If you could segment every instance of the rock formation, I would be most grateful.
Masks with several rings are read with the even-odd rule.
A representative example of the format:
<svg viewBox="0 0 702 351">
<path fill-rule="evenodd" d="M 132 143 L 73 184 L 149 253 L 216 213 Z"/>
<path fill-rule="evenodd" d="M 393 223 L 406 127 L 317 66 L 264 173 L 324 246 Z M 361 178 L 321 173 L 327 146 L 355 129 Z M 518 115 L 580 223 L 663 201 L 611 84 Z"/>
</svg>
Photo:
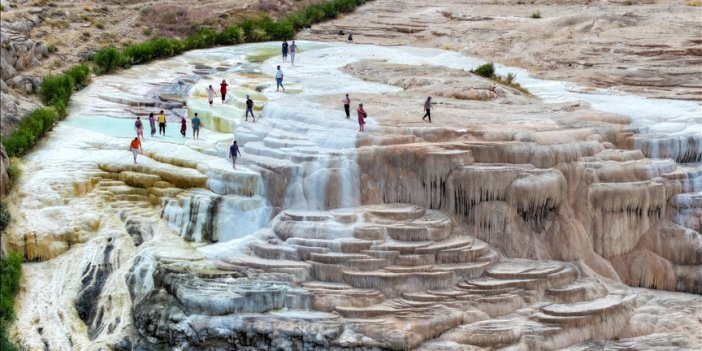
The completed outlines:
<svg viewBox="0 0 702 351">
<path fill-rule="evenodd" d="M 596 92 L 577 94 L 564 90 L 538 90 L 548 83 L 522 78 L 535 97 L 466 72 L 477 60 L 441 50 L 301 42 L 305 49 L 294 66 L 285 66 L 288 94 L 276 93 L 270 77 L 279 58 L 252 65 L 246 55 L 277 47 L 277 42 L 197 51 L 100 78 L 75 95 L 70 114 L 25 161 L 27 171 L 8 199 L 17 206 L 8 244 L 30 259 L 14 332 L 24 347 L 142 349 L 167 350 L 267 349 L 458 350 L 486 348 L 588 349 L 596 341 L 614 347 L 700 348 L 699 323 L 702 255 L 700 190 L 702 173 L 694 159 L 657 155 L 630 141 L 664 131 L 665 122 L 642 131 L 638 115 L 619 115 L 621 98 L 651 107 L 659 101 Z M 168 119 L 167 136 L 147 137 L 136 165 L 126 147 L 133 136 L 133 118 L 164 108 Z M 345 120 L 339 100 L 345 92 L 368 109 L 366 132 L 360 134 L 355 120 Z M 223 78 L 231 82 L 232 92 L 223 104 L 207 105 L 204 87 Z M 196 113 L 202 117 L 204 128 L 198 141 L 178 135 L 177 122 Z M 265 104 L 254 123 L 242 121 L 246 94 Z M 437 96 L 432 124 L 420 120 L 425 96 Z M 243 151 L 235 170 L 226 158 L 233 134 Z M 700 121 L 700 115 L 686 110 L 689 102 L 676 102 L 677 120 Z M 470 87 L 495 94 L 486 99 L 466 98 Z"/>
</svg>

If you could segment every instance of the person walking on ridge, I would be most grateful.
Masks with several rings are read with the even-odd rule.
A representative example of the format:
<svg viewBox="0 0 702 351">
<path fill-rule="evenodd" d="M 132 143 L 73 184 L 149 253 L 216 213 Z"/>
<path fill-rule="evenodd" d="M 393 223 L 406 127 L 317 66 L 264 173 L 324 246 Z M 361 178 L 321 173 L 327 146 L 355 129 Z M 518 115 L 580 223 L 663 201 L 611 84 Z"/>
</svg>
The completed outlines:
<svg viewBox="0 0 702 351">
<path fill-rule="evenodd" d="M 299 51 L 297 45 L 296 46 L 294 39 L 290 47 L 290 53 L 291 63 L 294 67 L 295 58 L 295 54 Z"/>
<path fill-rule="evenodd" d="M 183 137 L 186 137 L 187 127 L 187 121 L 185 117 L 182 117 L 181 122 L 181 127 L 180 131 Z"/>
<path fill-rule="evenodd" d="M 284 76 L 283 72 L 280 67 L 280 65 L 278 65 L 277 68 L 276 75 L 275 75 L 277 87 L 276 85 L 276 92 L 278 92 L 280 87 L 281 89 L 282 87 L 284 93 L 285 91 L 285 89 L 283 85 L 283 80 Z"/>
<path fill-rule="evenodd" d="M 149 120 L 151 131 L 151 137 L 153 137 L 155 135 L 156 131 L 155 119 L 154 114 L 152 111 L 149 115 Z"/>
<path fill-rule="evenodd" d="M 237 156 L 241 156 L 241 153 L 238 146 L 237 141 L 233 141 L 233 143 L 230 147 L 229 152 L 229 158 L 231 158 L 232 159 L 233 169 L 236 169 L 236 162 Z"/>
<path fill-rule="evenodd" d="M 139 139 L 143 139 L 143 130 L 144 128 L 143 123 L 140 118 L 138 115 L 136 119 L 134 129 L 135 127 L 136 134 Z"/>
<path fill-rule="evenodd" d="M 220 84 L 220 89 L 222 104 L 224 104 L 226 95 L 227 93 L 227 87 L 228 85 L 225 79 L 224 81 L 224 78 Z"/>
<path fill-rule="evenodd" d="M 205 90 L 207 90 L 209 105 L 212 106 L 213 106 L 213 101 L 216 94 L 211 84 L 209 87 Z"/>
<path fill-rule="evenodd" d="M 134 162 L 134 164 L 137 164 L 137 156 L 139 151 L 142 147 L 141 148 L 141 143 L 138 137 L 136 137 L 131 141 L 130 146 L 130 150 L 132 151 Z"/>
<path fill-rule="evenodd" d="M 424 108 L 426 112 L 424 116 L 423 115 L 423 120 L 427 120 L 426 119 L 428 116 L 428 120 L 431 124 L 431 111 L 432 105 L 431 96 L 429 96 L 425 102 L 424 104 Z"/>
<path fill-rule="evenodd" d="M 363 108 L 363 104 L 359 104 L 357 111 L 358 116 L 359 130 L 360 132 L 364 132 L 365 118 L 367 118 L 367 114 Z"/>
<path fill-rule="evenodd" d="M 161 110 L 159 116 L 158 115 L 159 131 L 159 135 L 161 135 L 165 136 L 166 126 L 166 118 L 165 114 L 163 110 Z"/>
<path fill-rule="evenodd" d="M 248 121 L 249 112 L 250 113 L 253 119 L 253 122 L 255 122 L 255 117 L 253 112 L 254 102 L 250 97 L 248 94 L 246 97 L 246 104 L 245 121 Z"/>
<path fill-rule="evenodd" d="M 286 40 L 284 40 L 282 44 L 282 52 L 283 62 L 287 62 L 288 50 L 288 44 Z"/>
<path fill-rule="evenodd" d="M 351 101 L 349 97 L 349 94 L 345 94 L 345 97 L 340 101 L 342 102 L 344 106 L 344 110 L 346 115 L 346 119 L 350 119 L 350 105 Z"/>
<path fill-rule="evenodd" d="M 198 118 L 198 113 L 194 113 L 194 117 L 191 121 L 193 132 L 193 139 L 195 140 L 199 140 L 199 131 L 201 123 L 199 116 Z"/>
</svg>

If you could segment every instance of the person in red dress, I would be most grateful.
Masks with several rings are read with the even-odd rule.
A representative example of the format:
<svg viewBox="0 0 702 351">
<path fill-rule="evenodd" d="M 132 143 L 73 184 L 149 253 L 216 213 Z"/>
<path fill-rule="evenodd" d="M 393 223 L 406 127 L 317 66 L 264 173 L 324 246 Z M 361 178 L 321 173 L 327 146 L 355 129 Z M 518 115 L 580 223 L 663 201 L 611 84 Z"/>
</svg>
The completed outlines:
<svg viewBox="0 0 702 351">
<path fill-rule="evenodd" d="M 365 119 L 367 117 L 367 113 L 365 112 L 363 108 L 363 104 L 359 104 L 358 108 L 357 109 L 359 127 L 359 131 L 362 132 L 364 131 Z"/>
<path fill-rule="evenodd" d="M 226 80 L 223 79 L 220 85 L 220 90 L 222 102 L 223 104 L 225 101 L 226 94 L 227 92 L 227 88 L 228 84 L 227 84 Z"/>
</svg>

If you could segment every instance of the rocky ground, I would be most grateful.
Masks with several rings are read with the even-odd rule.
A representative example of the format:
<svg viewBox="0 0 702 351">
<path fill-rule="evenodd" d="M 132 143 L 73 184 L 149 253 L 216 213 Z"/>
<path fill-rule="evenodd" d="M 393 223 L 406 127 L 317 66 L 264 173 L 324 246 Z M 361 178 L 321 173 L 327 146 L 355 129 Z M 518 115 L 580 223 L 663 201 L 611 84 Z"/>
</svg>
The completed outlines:
<svg viewBox="0 0 702 351">
<path fill-rule="evenodd" d="M 454 50 L 489 61 L 526 68 L 543 78 L 577 82 L 592 86 L 617 89 L 651 97 L 694 100 L 702 100 L 702 33 L 701 29 L 702 9 L 697 1 L 602 0 L 588 1 L 515 1 L 469 0 L 445 2 L 426 0 L 387 0 L 372 2 L 348 16 L 312 27 L 311 31 L 299 34 L 300 38 L 316 40 L 346 40 L 346 36 L 337 36 L 338 32 L 352 33 L 354 42 L 385 45 L 406 45 Z"/>
</svg>

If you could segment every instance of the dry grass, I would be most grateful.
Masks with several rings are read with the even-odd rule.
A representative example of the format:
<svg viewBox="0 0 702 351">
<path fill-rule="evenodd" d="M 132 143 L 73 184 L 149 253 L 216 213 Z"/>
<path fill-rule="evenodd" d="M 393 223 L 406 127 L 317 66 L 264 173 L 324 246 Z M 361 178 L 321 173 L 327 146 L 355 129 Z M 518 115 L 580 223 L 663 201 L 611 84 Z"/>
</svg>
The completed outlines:
<svg viewBox="0 0 702 351">
<path fill-rule="evenodd" d="M 148 23 L 155 31 L 157 35 L 167 37 L 182 37 L 193 33 L 202 27 L 208 27 L 216 23 L 217 20 L 212 18 L 210 11 L 204 8 L 192 8 L 183 6 L 168 4 L 158 4 L 142 10 L 140 20 L 143 23 Z"/>
</svg>

